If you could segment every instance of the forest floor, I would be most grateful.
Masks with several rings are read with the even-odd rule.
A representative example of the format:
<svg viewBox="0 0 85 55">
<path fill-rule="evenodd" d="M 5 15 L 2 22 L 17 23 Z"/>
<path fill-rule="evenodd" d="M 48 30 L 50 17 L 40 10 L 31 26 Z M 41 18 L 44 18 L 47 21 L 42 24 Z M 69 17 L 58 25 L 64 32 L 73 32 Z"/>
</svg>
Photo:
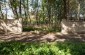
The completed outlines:
<svg viewBox="0 0 85 55">
<path fill-rule="evenodd" d="M 0 55 L 14 55 L 12 54 L 17 55 L 85 55 L 85 35 L 83 34 L 67 34 L 67 35 L 59 33 L 55 33 L 51 32 L 53 33 L 41 32 L 36 31 L 34 32 L 24 32 L 21 34 L 13 34 L 3 35 L 5 34 L 1 35 L 0 36 Z"/>
<path fill-rule="evenodd" d="M 10 41 L 14 41 L 27 42 L 54 42 L 58 41 L 62 42 L 67 41 L 72 41 L 76 42 L 74 41 L 79 42 L 85 42 L 85 34 L 67 34 L 67 35 L 59 33 L 51 33 L 39 32 L 35 31 L 37 32 L 24 32 L 21 34 L 11 34 L 3 35 L 5 34 L 0 34 L 0 41 L 3 41 L 1 42 L 6 41 L 4 42 Z"/>
</svg>

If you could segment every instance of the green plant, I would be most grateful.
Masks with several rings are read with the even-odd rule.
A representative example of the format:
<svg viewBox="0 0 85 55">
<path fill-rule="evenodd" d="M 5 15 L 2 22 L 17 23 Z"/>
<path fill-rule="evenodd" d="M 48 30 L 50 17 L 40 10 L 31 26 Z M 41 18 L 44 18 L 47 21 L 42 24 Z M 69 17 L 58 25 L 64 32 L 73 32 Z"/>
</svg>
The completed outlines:
<svg viewBox="0 0 85 55">
<path fill-rule="evenodd" d="M 81 43 L 71 42 L 59 42 L 55 43 L 57 42 L 51 43 L 29 43 L 15 42 L 2 42 L 4 43 L 0 43 L 0 55 L 84 55 L 85 53 L 85 43 Z"/>
</svg>

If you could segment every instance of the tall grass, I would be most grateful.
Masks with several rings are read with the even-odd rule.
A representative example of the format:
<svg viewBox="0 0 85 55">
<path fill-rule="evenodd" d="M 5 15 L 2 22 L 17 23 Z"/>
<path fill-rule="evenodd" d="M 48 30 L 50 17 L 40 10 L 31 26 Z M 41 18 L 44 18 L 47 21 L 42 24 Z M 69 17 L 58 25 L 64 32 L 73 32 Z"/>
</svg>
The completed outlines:
<svg viewBox="0 0 85 55">
<path fill-rule="evenodd" d="M 57 42 L 53 43 L 29 43 L 15 42 L 3 42 L 5 43 L 0 43 L 0 55 L 84 55 L 85 53 L 85 43 L 80 43 L 66 42 L 62 42 L 64 43 L 59 42 L 55 43 Z"/>
</svg>

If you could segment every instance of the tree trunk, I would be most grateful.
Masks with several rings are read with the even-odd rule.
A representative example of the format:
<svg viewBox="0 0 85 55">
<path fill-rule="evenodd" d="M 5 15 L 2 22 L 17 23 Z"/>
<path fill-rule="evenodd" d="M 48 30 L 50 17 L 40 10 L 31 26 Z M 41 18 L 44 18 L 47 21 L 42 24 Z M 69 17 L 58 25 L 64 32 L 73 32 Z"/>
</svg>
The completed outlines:
<svg viewBox="0 0 85 55">
<path fill-rule="evenodd" d="M 67 2 L 66 4 L 67 0 L 63 0 L 64 4 L 64 17 L 62 18 L 67 19 Z"/>
<path fill-rule="evenodd" d="M 80 3 L 78 3 L 78 8 L 77 13 L 78 11 L 77 16 L 78 21 L 79 20 L 80 14 Z"/>
<path fill-rule="evenodd" d="M 20 18 L 22 14 L 21 5 L 21 0 L 20 0 L 20 4 L 19 8 Z"/>
</svg>

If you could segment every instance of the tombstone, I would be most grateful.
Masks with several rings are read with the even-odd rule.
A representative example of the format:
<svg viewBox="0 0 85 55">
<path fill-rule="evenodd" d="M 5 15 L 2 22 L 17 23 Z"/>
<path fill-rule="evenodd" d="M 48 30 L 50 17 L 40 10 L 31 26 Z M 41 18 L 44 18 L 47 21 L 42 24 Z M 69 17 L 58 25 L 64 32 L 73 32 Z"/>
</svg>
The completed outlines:
<svg viewBox="0 0 85 55">
<path fill-rule="evenodd" d="M 65 34 L 74 33 L 85 33 L 85 22 L 83 21 L 69 21 L 65 19 L 62 19 L 61 24 L 62 29 L 61 33 Z"/>
<path fill-rule="evenodd" d="M 22 33 L 22 19 L 18 18 L 20 19 L 7 19 L 7 21 L 5 20 L 0 20 L 0 30 L 1 30 L 5 33 L 7 30 L 7 33 L 20 34 Z"/>
</svg>

